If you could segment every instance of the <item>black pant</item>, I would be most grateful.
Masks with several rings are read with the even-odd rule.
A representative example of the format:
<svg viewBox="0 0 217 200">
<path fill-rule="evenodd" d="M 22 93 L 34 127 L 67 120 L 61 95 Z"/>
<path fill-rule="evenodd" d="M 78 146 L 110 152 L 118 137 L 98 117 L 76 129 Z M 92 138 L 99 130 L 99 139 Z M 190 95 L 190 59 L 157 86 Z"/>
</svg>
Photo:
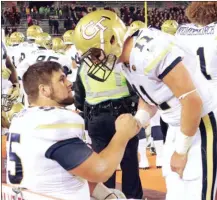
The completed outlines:
<svg viewBox="0 0 217 200">
<path fill-rule="evenodd" d="M 143 192 L 139 175 L 138 160 L 137 154 L 138 144 L 138 136 L 133 137 L 128 143 L 125 151 L 124 156 L 121 162 L 122 174 L 122 190 L 128 199 L 129 198 L 141 199 L 143 196 Z M 113 136 L 115 132 L 115 123 L 116 117 L 109 112 L 105 113 L 101 112 L 97 115 L 92 115 L 90 119 L 88 119 L 88 132 L 90 137 L 92 141 L 92 147 L 94 151 L 98 153 L 104 149 L 109 143 Z M 110 188 L 115 188 L 116 179 L 116 173 L 114 173 L 110 179 L 104 184 Z"/>
<path fill-rule="evenodd" d="M 163 136 L 163 141 L 165 142 L 168 128 L 168 124 L 161 119 L 163 118 L 160 118 L 160 123 L 161 129 Z"/>
</svg>

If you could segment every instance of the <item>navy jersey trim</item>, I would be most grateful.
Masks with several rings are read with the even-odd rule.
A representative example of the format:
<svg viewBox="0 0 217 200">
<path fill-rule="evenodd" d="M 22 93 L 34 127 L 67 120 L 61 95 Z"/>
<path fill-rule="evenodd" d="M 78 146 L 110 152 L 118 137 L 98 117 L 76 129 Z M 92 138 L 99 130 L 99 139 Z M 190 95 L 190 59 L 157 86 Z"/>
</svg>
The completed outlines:
<svg viewBox="0 0 217 200">
<path fill-rule="evenodd" d="M 182 58 L 181 57 L 177 57 L 163 72 L 164 73 L 161 73 L 158 77 L 159 79 L 163 79 L 177 64 L 182 61 Z"/>
<path fill-rule="evenodd" d="M 92 155 L 93 151 L 88 145 L 79 138 L 72 138 L 62 141 L 60 141 L 54 144 L 46 151 L 45 156 L 46 158 L 54 160 L 60 164 L 66 171 L 71 170 L 75 168 L 81 164 L 86 160 Z"/>
</svg>

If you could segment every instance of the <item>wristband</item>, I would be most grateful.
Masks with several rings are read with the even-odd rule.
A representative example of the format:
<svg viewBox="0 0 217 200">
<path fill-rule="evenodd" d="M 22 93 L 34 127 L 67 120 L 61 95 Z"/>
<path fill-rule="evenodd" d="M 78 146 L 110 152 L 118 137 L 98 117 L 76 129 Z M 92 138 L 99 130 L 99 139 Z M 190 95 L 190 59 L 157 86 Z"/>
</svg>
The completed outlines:
<svg viewBox="0 0 217 200">
<path fill-rule="evenodd" d="M 135 117 L 136 120 L 139 121 L 142 126 L 145 126 L 146 124 L 150 119 L 150 115 L 147 111 L 143 110 L 142 111 L 141 109 L 137 111 L 134 117 Z"/>
<path fill-rule="evenodd" d="M 176 134 L 175 147 L 175 151 L 179 154 L 186 154 L 191 146 L 193 141 L 193 136 L 188 136 L 184 134 L 180 131 L 180 132 Z"/>
</svg>

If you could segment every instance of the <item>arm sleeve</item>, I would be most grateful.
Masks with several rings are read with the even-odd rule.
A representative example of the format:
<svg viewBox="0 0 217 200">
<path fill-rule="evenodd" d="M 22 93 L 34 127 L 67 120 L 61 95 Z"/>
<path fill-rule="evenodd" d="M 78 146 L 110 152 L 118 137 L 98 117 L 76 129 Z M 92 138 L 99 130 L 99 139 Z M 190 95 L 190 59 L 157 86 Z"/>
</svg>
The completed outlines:
<svg viewBox="0 0 217 200">
<path fill-rule="evenodd" d="M 84 104 L 86 95 L 84 86 L 83 86 L 80 75 L 79 76 L 79 72 L 78 72 L 76 80 L 74 83 L 74 88 L 73 86 L 75 94 L 74 97 L 75 101 L 74 103 L 76 108 L 82 111 L 84 111 Z"/>
<path fill-rule="evenodd" d="M 46 158 L 54 160 L 60 164 L 65 170 L 71 170 L 75 168 L 81 164 L 86 160 L 92 155 L 93 151 L 89 146 L 80 139 L 78 138 L 73 138 L 71 139 L 70 139 L 58 142 L 54 144 L 46 151 L 45 156 Z"/>
</svg>

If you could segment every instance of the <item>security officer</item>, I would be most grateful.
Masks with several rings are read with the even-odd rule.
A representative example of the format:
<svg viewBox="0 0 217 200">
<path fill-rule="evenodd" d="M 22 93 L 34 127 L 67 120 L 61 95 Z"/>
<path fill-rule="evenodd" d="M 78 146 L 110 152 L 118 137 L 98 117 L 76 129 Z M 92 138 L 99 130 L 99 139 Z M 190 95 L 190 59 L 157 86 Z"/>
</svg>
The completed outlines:
<svg viewBox="0 0 217 200">
<path fill-rule="evenodd" d="M 106 10 L 92 12 L 80 20 L 75 29 L 74 38 L 76 48 L 81 56 L 81 66 L 78 71 L 77 79 L 75 83 L 75 106 L 80 110 L 84 110 L 84 114 L 88 132 L 92 142 L 92 148 L 97 152 L 102 151 L 108 144 L 115 133 L 115 121 L 118 116 L 124 113 L 132 113 L 136 112 L 138 99 L 135 93 L 132 92 L 125 78 L 120 72 L 122 70 L 113 71 L 118 56 L 120 55 L 124 37 L 127 31 L 125 26 L 114 12 Z M 137 150 L 138 150 L 138 137 L 136 136 L 128 142 L 122 162 L 120 163 L 122 171 L 122 190 L 127 198 L 141 199 L 143 197 L 143 193 L 139 174 Z M 108 188 L 115 188 L 115 172 L 114 175 L 105 183 Z M 98 40 L 100 40 L 100 46 L 97 44 Z M 111 24 L 113 28 L 109 28 Z"/>
<path fill-rule="evenodd" d="M 109 143 L 115 133 L 115 121 L 118 116 L 124 113 L 134 113 L 137 108 L 138 97 L 136 95 L 130 87 L 122 74 L 113 72 L 112 73 L 105 82 L 100 82 L 88 76 L 88 67 L 86 63 L 82 62 L 78 72 L 77 78 L 74 84 L 75 100 L 75 104 L 76 108 L 82 111 L 84 110 L 84 114 L 88 132 L 92 142 L 92 147 L 97 153 L 103 150 Z M 139 173 L 137 152 L 138 148 L 138 137 L 136 136 L 130 140 L 127 146 L 121 163 L 122 175 L 122 190 L 127 198 L 131 198 L 142 199 L 143 193 Z M 115 182 L 116 172 L 105 184 L 108 188 L 115 188 Z"/>
</svg>

